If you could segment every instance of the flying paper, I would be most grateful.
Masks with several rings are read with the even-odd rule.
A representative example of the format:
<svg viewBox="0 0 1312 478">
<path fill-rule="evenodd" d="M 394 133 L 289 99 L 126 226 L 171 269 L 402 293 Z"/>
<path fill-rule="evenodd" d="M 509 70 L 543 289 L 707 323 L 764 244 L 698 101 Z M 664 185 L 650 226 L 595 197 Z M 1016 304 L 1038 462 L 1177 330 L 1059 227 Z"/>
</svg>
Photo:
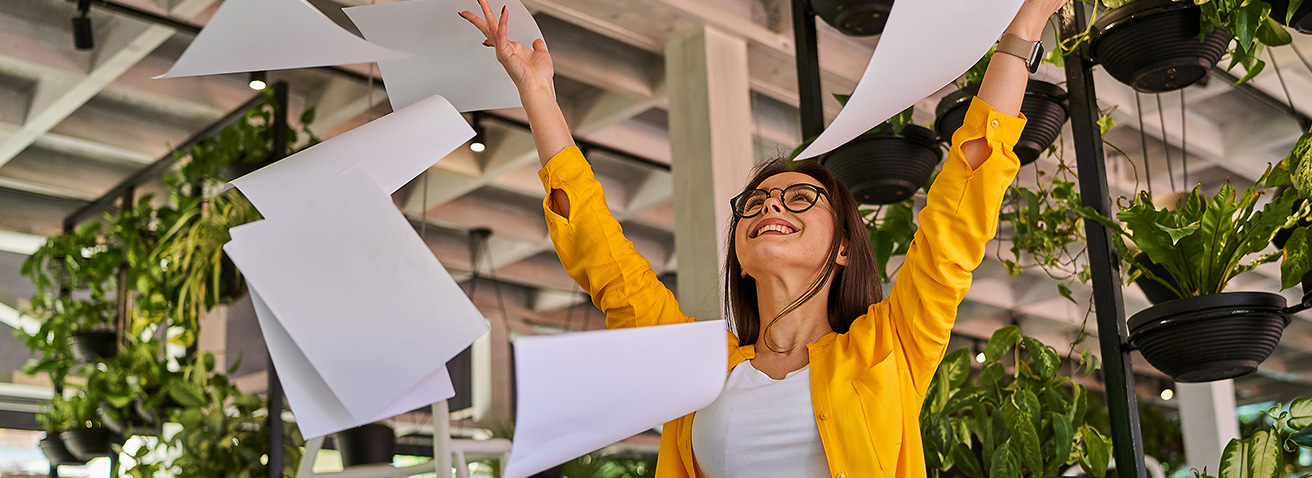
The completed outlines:
<svg viewBox="0 0 1312 478">
<path fill-rule="evenodd" d="M 514 439 L 506 470 L 506 478 L 524 478 L 707 406 L 718 396 L 724 386 L 727 350 L 725 324 L 719 320 L 684 324 L 520 338 L 514 343 L 518 402 Z"/>
<path fill-rule="evenodd" d="M 521 106 L 518 91 L 491 49 L 481 45 L 485 39 L 481 33 L 457 13 L 467 10 L 481 14 L 478 4 L 472 0 L 413 0 L 367 6 L 351 7 L 344 10 L 369 42 L 414 55 L 405 59 L 378 62 L 393 109 L 399 109 L 434 94 L 446 96 L 461 112 L 516 107 Z M 508 10 L 508 39 L 531 46 L 534 40 L 542 38 L 539 28 L 526 8 L 518 0 L 489 0 L 489 5 L 498 15 L 504 5 Z"/>
<path fill-rule="evenodd" d="M 796 159 L 800 160 L 822 155 L 837 148 L 947 85 L 976 63 L 998 39 L 1019 10 L 1023 0 L 918 0 L 894 2 L 885 29 L 861 79 L 845 106 L 834 120 Z M 928 32 L 952 32 L 948 35 L 932 34 Z"/>
<path fill-rule="evenodd" d="M 285 216 L 301 202 L 307 194 L 354 165 L 360 164 L 377 180 L 380 187 L 388 193 L 394 192 L 474 136 L 474 131 L 459 113 L 443 97 L 436 95 L 359 127 L 232 181 L 266 218 Z"/>
<path fill-rule="evenodd" d="M 305 0 L 226 0 L 169 71 L 155 78 L 167 78 L 362 63 L 401 59 L 410 55 L 372 44 L 341 28 Z"/>
<path fill-rule="evenodd" d="M 303 436 L 316 437 L 385 418 L 454 396 L 444 364 L 486 332 L 489 325 L 391 201 L 389 192 L 380 187 L 364 165 L 356 165 L 309 191 L 296 208 L 283 215 L 230 229 L 233 239 L 224 248 L 250 284 L 265 337 Z"/>
</svg>

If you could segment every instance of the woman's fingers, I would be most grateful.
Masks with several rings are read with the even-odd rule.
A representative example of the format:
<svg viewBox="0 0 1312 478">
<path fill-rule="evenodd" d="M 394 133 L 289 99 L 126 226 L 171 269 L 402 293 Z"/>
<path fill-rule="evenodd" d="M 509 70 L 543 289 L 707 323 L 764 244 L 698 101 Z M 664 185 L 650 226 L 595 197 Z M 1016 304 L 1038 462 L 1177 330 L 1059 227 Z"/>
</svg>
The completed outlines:
<svg viewBox="0 0 1312 478">
<path fill-rule="evenodd" d="M 494 39 L 496 36 L 496 31 L 495 22 L 496 18 L 486 0 L 477 0 L 483 13 L 487 28 L 486 34 L 489 39 Z"/>
<path fill-rule="evenodd" d="M 507 41 L 508 9 L 503 6 L 497 30 L 497 43 L 503 43 Z M 486 0 L 479 0 L 484 1 Z"/>
<path fill-rule="evenodd" d="M 460 16 L 468 21 L 476 27 L 482 33 L 487 37 L 490 38 L 491 36 L 486 22 L 471 12 L 467 11 L 460 12 Z"/>
<path fill-rule="evenodd" d="M 537 39 L 532 43 L 532 47 L 534 51 L 543 52 L 547 52 L 547 48 L 544 39 Z"/>
</svg>

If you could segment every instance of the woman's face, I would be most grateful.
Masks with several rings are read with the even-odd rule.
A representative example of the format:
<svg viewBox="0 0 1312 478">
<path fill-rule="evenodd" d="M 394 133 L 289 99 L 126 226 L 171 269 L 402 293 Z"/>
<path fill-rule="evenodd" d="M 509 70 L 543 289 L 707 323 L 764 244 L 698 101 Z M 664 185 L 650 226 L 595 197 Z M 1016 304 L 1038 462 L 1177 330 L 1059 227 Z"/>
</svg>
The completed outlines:
<svg viewBox="0 0 1312 478">
<path fill-rule="evenodd" d="M 783 172 L 767 178 L 756 188 L 771 191 L 770 197 L 764 201 L 761 213 L 753 217 L 740 219 L 733 232 L 737 257 L 745 274 L 758 279 L 771 275 L 811 278 L 824 265 L 835 230 L 832 204 L 822 194 L 810 209 L 800 213 L 793 212 L 786 207 L 781 197 L 781 190 L 800 183 L 809 184 L 824 189 L 822 185 L 809 175 L 796 172 Z M 838 264 L 844 265 L 845 257 L 839 255 Z"/>
</svg>

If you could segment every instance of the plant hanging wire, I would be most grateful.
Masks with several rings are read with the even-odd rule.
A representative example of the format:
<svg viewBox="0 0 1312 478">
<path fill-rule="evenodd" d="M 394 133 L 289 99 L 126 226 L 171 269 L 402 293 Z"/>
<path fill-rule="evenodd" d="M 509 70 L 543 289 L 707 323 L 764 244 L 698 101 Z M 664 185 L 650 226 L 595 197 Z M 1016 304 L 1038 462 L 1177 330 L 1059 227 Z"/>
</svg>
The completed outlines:
<svg viewBox="0 0 1312 478">
<path fill-rule="evenodd" d="M 1142 110 L 1141 94 L 1135 89 L 1136 111 L 1138 118 L 1138 128 L 1141 139 L 1141 149 L 1143 157 L 1145 180 L 1147 191 L 1150 196 L 1152 195 L 1152 185 L 1149 161 L 1147 150 L 1147 142 Z"/>
</svg>

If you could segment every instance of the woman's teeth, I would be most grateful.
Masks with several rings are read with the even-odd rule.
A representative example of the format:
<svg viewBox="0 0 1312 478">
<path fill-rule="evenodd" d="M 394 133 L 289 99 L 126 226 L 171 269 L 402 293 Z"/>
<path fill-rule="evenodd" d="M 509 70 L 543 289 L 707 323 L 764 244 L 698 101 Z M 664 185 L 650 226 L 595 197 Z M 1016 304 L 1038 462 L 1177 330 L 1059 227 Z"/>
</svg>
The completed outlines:
<svg viewBox="0 0 1312 478">
<path fill-rule="evenodd" d="M 774 231 L 783 234 L 791 234 L 793 231 L 788 227 L 776 224 L 770 224 L 762 227 L 758 230 L 756 235 L 758 236 L 767 232 Z"/>
</svg>

